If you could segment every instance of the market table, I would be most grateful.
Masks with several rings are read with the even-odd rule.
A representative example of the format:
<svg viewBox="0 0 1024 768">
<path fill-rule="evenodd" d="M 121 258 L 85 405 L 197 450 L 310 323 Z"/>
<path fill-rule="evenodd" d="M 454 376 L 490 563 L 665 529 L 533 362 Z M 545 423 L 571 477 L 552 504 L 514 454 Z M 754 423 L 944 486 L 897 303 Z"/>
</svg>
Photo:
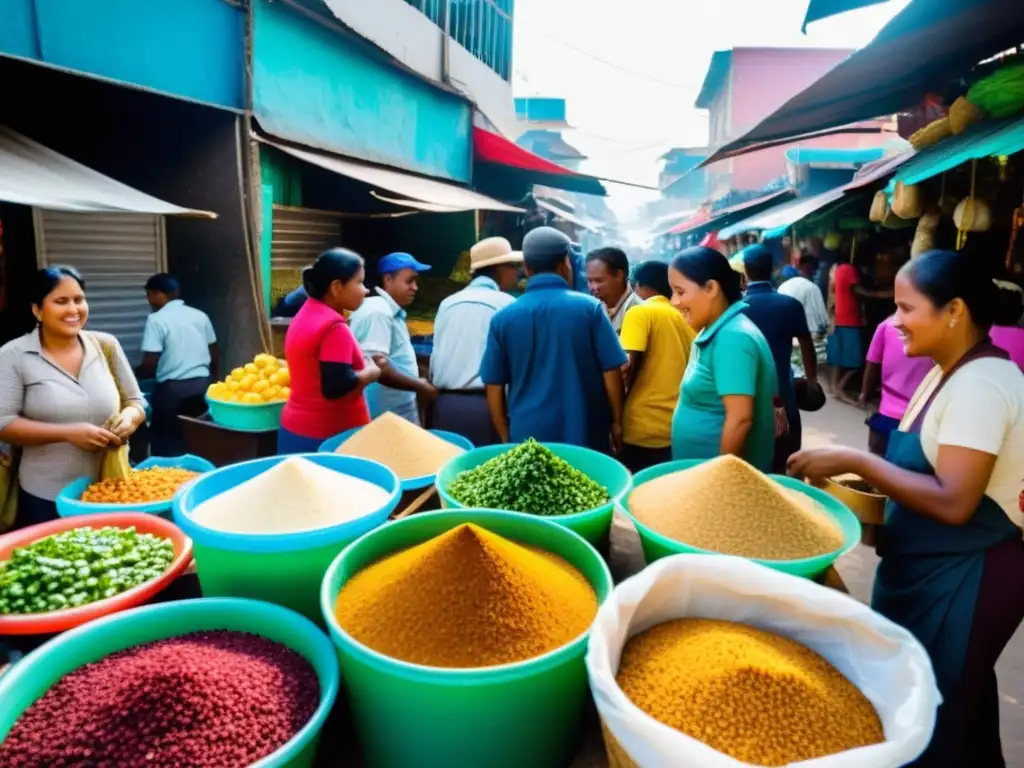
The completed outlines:
<svg viewBox="0 0 1024 768">
<path fill-rule="evenodd" d="M 316 768 L 325 768 L 342 765 L 360 768 L 364 765 L 351 729 L 351 721 L 342 695 L 323 730 Z M 638 534 L 629 519 L 617 512 L 612 528 L 609 558 L 609 565 L 616 582 L 626 579 L 644 568 L 644 560 Z M 607 768 L 608 764 L 604 751 L 596 710 L 591 703 L 588 709 L 578 751 L 570 768 Z M 417 512 L 438 508 L 439 500 L 433 488 L 405 493 L 392 518 L 406 517 Z M 193 566 L 153 602 L 162 602 L 200 597 L 201 593 Z M 27 652 L 49 639 L 48 635 L 9 638 L 16 648 L 23 652 Z M 829 587 L 848 593 L 847 589 L 835 568 L 830 568 L 823 582 Z"/>
</svg>

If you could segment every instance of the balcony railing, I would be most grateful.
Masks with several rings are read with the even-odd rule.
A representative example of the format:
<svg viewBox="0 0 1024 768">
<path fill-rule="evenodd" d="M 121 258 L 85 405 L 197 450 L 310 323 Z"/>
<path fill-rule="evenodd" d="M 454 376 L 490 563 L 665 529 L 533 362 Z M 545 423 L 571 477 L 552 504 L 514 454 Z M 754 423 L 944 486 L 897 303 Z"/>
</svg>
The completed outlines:
<svg viewBox="0 0 1024 768">
<path fill-rule="evenodd" d="M 441 28 L 445 29 L 445 12 L 449 11 L 448 28 L 451 37 L 505 80 L 510 82 L 512 75 L 512 39 L 514 7 L 514 0 L 406 0 L 406 2 L 419 10 Z"/>
</svg>

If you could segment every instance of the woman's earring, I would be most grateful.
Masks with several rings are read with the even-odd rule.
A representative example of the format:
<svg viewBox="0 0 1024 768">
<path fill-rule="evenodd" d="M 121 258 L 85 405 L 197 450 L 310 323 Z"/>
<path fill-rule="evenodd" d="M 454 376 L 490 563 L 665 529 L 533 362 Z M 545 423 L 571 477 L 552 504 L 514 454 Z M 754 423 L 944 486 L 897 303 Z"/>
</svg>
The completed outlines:
<svg viewBox="0 0 1024 768">
<path fill-rule="evenodd" d="M 949 328 L 952 329 L 956 327 L 957 322 L 955 319 L 951 319 L 949 323 Z"/>
</svg>

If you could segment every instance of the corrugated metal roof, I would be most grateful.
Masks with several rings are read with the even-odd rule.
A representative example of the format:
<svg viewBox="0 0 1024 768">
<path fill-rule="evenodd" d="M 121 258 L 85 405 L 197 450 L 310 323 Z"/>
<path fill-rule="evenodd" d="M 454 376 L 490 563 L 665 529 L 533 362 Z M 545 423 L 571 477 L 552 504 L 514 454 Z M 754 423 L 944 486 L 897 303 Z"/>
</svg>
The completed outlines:
<svg viewBox="0 0 1024 768">
<path fill-rule="evenodd" d="M 874 163 L 870 163 L 861 168 L 844 188 L 847 192 L 861 189 L 879 181 L 894 173 L 903 165 L 915 156 L 916 152 L 912 148 L 892 157 L 885 158 Z"/>
<path fill-rule="evenodd" d="M 922 150 L 900 167 L 886 188 L 891 192 L 899 181 L 907 185 L 916 184 L 943 173 L 972 160 L 996 156 L 1013 154 L 1024 149 L 1024 117 L 998 121 L 985 121 L 974 125 L 960 135 L 948 138 L 933 146 Z"/>
<path fill-rule="evenodd" d="M 0 124 L 0 200 L 47 210 L 74 212 L 105 212 L 140 213 L 217 218 L 217 213 L 180 207 L 146 194 L 77 162 L 7 127 Z"/>
</svg>

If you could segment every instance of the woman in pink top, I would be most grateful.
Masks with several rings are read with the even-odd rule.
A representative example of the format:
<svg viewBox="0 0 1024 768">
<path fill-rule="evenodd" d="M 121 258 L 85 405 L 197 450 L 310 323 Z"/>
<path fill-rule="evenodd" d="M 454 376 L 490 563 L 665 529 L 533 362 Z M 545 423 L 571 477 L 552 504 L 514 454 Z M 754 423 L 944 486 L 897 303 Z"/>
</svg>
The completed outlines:
<svg viewBox="0 0 1024 768">
<path fill-rule="evenodd" d="M 1021 287 L 1014 283 L 1000 280 L 995 280 L 996 284 L 1000 290 L 1001 317 L 1016 317 L 1019 325 L 993 326 L 990 332 L 990 337 L 993 343 L 1007 352 L 1010 356 L 1011 361 L 1024 371 L 1024 329 L 1019 324 L 1021 317 L 1024 313 L 1024 292 Z"/>
<path fill-rule="evenodd" d="M 890 316 L 879 325 L 875 331 L 866 358 L 866 365 L 860 397 L 860 404 L 866 408 L 870 394 L 881 384 L 881 400 L 879 410 L 865 421 L 869 429 L 869 450 L 876 455 L 884 456 L 887 451 L 890 433 L 897 428 L 913 395 L 924 378 L 935 365 L 929 358 L 917 357 L 913 358 L 906 355 L 902 337 L 894 322 L 894 316 Z"/>
<path fill-rule="evenodd" d="M 284 407 L 278 435 L 278 454 L 315 452 L 324 440 L 346 430 L 366 425 L 371 420 L 363 389 L 380 377 L 380 369 L 371 361 L 365 361 L 355 338 L 342 312 L 357 310 L 368 293 L 363 283 L 365 275 L 363 259 L 352 251 L 336 247 L 320 255 L 314 265 L 303 271 L 303 282 L 308 298 L 291 322 L 285 340 L 285 354 L 291 376 L 291 393 Z"/>
</svg>

